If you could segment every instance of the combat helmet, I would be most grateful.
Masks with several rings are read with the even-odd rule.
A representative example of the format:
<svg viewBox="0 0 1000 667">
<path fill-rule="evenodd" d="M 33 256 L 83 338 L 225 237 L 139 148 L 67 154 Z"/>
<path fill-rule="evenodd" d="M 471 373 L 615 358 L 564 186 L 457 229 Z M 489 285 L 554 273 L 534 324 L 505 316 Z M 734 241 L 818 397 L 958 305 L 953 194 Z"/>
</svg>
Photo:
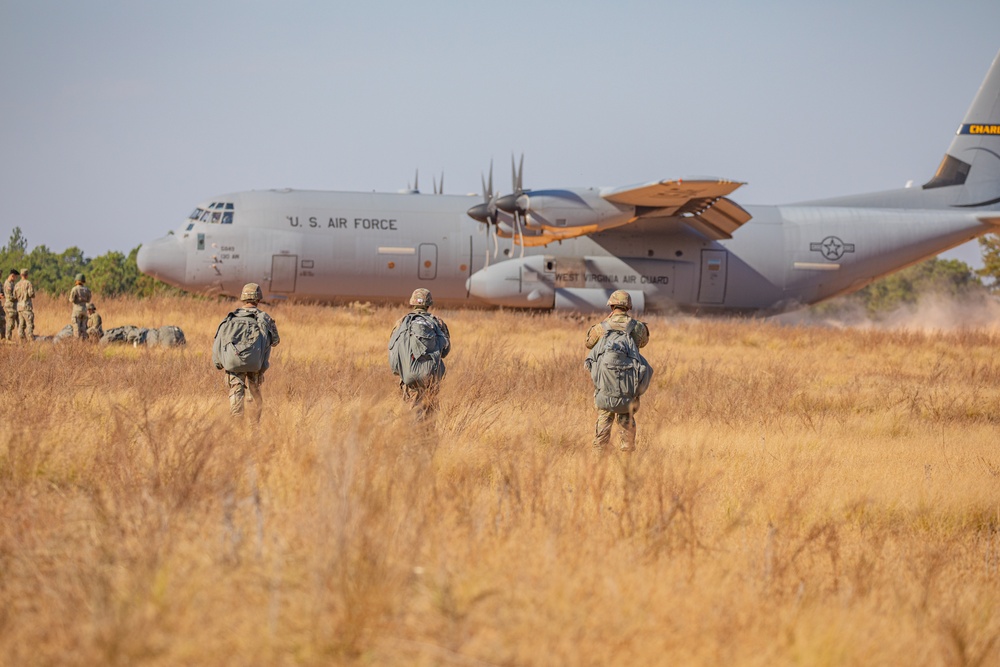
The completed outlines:
<svg viewBox="0 0 1000 667">
<path fill-rule="evenodd" d="M 85 282 L 85 275 L 81 273 L 75 275 L 75 281 L 81 283 Z"/>
<path fill-rule="evenodd" d="M 96 311 L 96 307 L 95 303 L 91 302 L 87 304 L 86 310 L 91 311 Z"/>
<path fill-rule="evenodd" d="M 409 305 L 417 307 L 427 308 L 434 304 L 430 291 L 425 288 L 417 288 L 412 293 L 409 301 Z"/>
<path fill-rule="evenodd" d="M 630 294 L 624 290 L 615 290 L 610 296 L 607 303 L 608 306 L 613 308 L 618 307 L 629 311 L 632 307 L 632 302 Z"/>
<path fill-rule="evenodd" d="M 248 283 L 243 286 L 240 297 L 240 301 L 250 301 L 259 302 L 262 298 L 262 292 L 260 286 L 255 283 Z"/>
</svg>

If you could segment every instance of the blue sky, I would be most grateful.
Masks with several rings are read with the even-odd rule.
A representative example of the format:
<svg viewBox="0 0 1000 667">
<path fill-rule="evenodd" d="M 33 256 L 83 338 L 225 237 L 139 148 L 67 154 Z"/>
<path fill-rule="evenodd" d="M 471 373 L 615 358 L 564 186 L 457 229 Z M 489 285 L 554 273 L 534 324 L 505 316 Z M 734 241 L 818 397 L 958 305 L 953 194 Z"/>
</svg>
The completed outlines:
<svg viewBox="0 0 1000 667">
<path fill-rule="evenodd" d="M 32 247 L 43 243 L 56 252 L 78 245 L 89 256 L 127 250 L 177 227 L 198 201 L 231 191 L 276 188 L 396 191 L 409 185 L 418 168 L 423 191 L 444 173 L 446 193 L 479 192 L 481 174 L 493 159 L 498 188 L 509 189 L 510 155 L 525 153 L 525 187 L 624 185 L 665 178 L 710 175 L 748 182 L 733 197 L 742 204 L 774 204 L 893 188 L 930 179 L 1000 45 L 1000 3 L 995 0 L 796 2 L 561 2 L 393 1 L 339 2 L 44 0 L 0 0 L 0 245 L 20 225 Z M 974 244 L 946 255 L 976 262 L 979 251 Z"/>
</svg>

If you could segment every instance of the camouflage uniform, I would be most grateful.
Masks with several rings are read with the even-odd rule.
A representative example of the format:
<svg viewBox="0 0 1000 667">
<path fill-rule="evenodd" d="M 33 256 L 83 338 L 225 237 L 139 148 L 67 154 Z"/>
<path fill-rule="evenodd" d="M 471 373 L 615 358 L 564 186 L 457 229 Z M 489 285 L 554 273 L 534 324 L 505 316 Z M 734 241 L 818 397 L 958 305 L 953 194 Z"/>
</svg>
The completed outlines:
<svg viewBox="0 0 1000 667">
<path fill-rule="evenodd" d="M 269 362 L 259 372 L 249 373 L 236 373 L 226 372 L 225 381 L 229 392 L 230 410 L 232 416 L 243 417 L 246 392 L 249 391 L 252 408 L 252 417 L 255 423 L 259 422 L 262 414 L 263 402 L 261 388 L 264 378 L 264 374 L 269 366 Z M 262 297 L 258 284 L 251 283 L 244 286 L 241 296 L 244 305 L 232 313 L 237 316 L 252 314 L 255 316 L 258 311 L 257 304 Z M 263 313 L 263 317 L 268 333 L 271 348 L 281 343 L 275 321 L 267 313 Z"/>
<path fill-rule="evenodd" d="M 85 278 L 83 274 L 76 275 L 76 282 L 69 295 L 69 301 L 73 304 L 72 317 L 73 332 L 75 336 L 85 341 L 88 335 L 87 331 L 88 327 L 87 321 L 88 317 L 87 313 L 86 306 L 91 300 L 91 290 L 85 286 Z"/>
<path fill-rule="evenodd" d="M 6 322 L 5 309 L 0 307 L 0 340 L 6 340 Z M 2 290 L 0 290 L 0 305 L 5 304 L 6 300 L 3 294 Z"/>
<path fill-rule="evenodd" d="M 399 385 L 401 390 L 404 403 L 409 404 L 416 414 L 421 418 L 434 412 L 437 406 L 437 398 L 440 386 L 436 378 L 431 378 L 427 383 L 409 387 L 400 379 Z M 445 358 L 450 351 L 450 333 L 446 324 L 442 319 L 430 313 L 428 309 L 434 303 L 430 291 L 424 288 L 418 288 L 412 293 L 409 304 L 414 307 L 410 312 L 397 320 L 390 334 L 390 339 L 408 315 L 419 314 L 430 317 L 444 333 L 446 342 L 444 347 L 441 351 L 441 357 Z"/>
<path fill-rule="evenodd" d="M 613 422 L 618 422 L 618 444 L 622 451 L 634 451 L 637 427 L 634 415 L 639 409 L 639 397 L 632 400 L 630 413 L 616 413 L 598 408 L 598 413 L 593 444 L 596 449 L 602 450 L 610 441 Z M 628 311 L 616 306 L 605 320 L 612 329 L 624 331 L 632 320 Z M 649 331 L 646 324 L 637 320 L 631 335 L 637 346 L 641 348 L 649 342 Z M 597 323 L 588 330 L 586 341 L 586 349 L 592 349 L 605 334 L 601 323 Z"/>
<path fill-rule="evenodd" d="M 87 336 L 95 340 L 100 340 L 104 334 L 101 315 L 96 312 L 96 305 L 92 302 L 87 305 L 88 316 L 86 322 L 86 326 Z"/>
<path fill-rule="evenodd" d="M 33 284 L 27 279 L 28 269 L 21 269 L 21 278 L 13 287 L 14 297 L 17 301 L 18 339 L 25 339 L 30 342 L 34 340 L 34 323 L 32 299 L 35 295 Z"/>
<path fill-rule="evenodd" d="M 5 323 L 5 338 L 12 342 L 14 338 L 14 333 L 18 326 L 17 303 L 13 290 L 15 286 L 14 277 L 18 273 L 11 273 L 3 284 Z"/>
</svg>

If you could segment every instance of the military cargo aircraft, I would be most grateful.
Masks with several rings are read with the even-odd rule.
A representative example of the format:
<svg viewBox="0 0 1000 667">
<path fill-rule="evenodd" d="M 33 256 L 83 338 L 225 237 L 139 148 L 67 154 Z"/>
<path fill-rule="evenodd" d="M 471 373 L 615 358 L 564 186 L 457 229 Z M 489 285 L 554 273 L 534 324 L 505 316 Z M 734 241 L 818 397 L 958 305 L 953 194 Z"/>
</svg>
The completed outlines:
<svg viewBox="0 0 1000 667">
<path fill-rule="evenodd" d="M 612 290 L 627 289 L 637 310 L 680 310 L 706 314 L 729 312 L 773 314 L 857 290 L 879 278 L 1000 227 L 1000 57 L 999 53 L 934 175 L 920 187 L 785 205 L 742 207 L 729 197 L 743 183 L 715 178 L 672 179 L 624 187 L 524 189 L 523 166 L 512 163 L 512 193 L 494 193 L 492 166 L 480 197 L 417 193 L 375 193 L 279 190 L 241 192 L 214 197 L 199 204 L 177 231 L 141 247 L 137 262 L 142 272 L 192 292 L 238 295 L 244 282 L 259 282 L 267 299 L 400 301 L 416 287 L 428 287 L 439 304 L 585 310 L 602 309 Z"/>
</svg>

